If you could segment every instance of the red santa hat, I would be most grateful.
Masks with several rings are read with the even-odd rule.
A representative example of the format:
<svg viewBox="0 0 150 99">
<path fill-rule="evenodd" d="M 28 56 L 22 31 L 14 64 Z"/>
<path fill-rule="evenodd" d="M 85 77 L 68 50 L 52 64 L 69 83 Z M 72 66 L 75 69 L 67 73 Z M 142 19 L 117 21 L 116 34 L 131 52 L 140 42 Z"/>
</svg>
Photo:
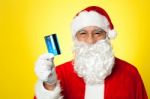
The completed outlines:
<svg viewBox="0 0 150 99">
<path fill-rule="evenodd" d="M 107 32 L 107 34 L 110 39 L 115 38 L 117 33 L 114 31 L 114 27 L 111 21 L 109 16 L 104 9 L 101 8 L 96 6 L 92 6 L 88 7 L 78 13 L 77 14 L 74 18 L 72 22 L 72 29 L 73 37 L 75 37 L 76 33 L 81 29 L 88 26 L 95 26 L 99 27 Z"/>
</svg>

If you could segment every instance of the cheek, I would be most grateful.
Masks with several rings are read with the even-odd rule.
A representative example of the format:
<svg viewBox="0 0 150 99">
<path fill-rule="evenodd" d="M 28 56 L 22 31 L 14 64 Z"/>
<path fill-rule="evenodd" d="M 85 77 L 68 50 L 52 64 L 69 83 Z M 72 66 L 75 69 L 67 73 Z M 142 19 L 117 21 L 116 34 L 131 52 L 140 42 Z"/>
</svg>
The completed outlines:
<svg viewBox="0 0 150 99">
<path fill-rule="evenodd" d="M 96 40 L 99 41 L 97 40 L 102 40 L 106 38 L 106 35 L 101 35 L 103 36 L 95 37 L 95 41 Z"/>
<path fill-rule="evenodd" d="M 78 41 L 86 42 L 86 39 L 84 38 L 79 38 Z"/>
<path fill-rule="evenodd" d="M 103 36 L 96 38 L 97 41 L 100 40 L 104 39 L 106 37 L 101 37 Z"/>
<path fill-rule="evenodd" d="M 78 41 L 84 41 L 82 42 L 86 41 L 86 38 L 84 37 L 80 37 L 78 36 L 76 37 Z"/>
<path fill-rule="evenodd" d="M 103 37 L 96 37 L 98 38 L 94 38 L 94 43 L 98 42 L 98 41 L 106 39 Z"/>
</svg>

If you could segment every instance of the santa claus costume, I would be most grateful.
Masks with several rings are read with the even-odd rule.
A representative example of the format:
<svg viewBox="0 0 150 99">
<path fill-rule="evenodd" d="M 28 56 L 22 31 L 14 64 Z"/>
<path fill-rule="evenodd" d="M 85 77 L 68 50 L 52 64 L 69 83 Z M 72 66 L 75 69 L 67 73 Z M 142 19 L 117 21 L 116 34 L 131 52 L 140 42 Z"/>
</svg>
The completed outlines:
<svg viewBox="0 0 150 99">
<path fill-rule="evenodd" d="M 54 90 L 50 91 L 46 90 L 43 85 L 43 81 L 39 80 L 37 84 L 36 85 L 35 94 L 36 94 L 34 98 L 37 99 L 148 99 L 143 82 L 136 68 L 130 64 L 124 61 L 113 56 L 111 49 L 108 42 L 105 44 L 105 40 L 102 42 L 97 42 L 99 43 L 106 46 L 107 47 L 102 46 L 99 48 L 104 50 L 103 54 L 102 52 L 98 50 L 97 49 L 96 54 L 100 53 L 103 56 L 100 58 L 92 56 L 93 54 L 93 50 L 90 54 L 90 49 L 84 52 L 84 54 L 80 54 L 81 50 L 81 49 L 77 47 L 83 47 L 83 45 L 76 45 L 77 57 L 73 60 L 65 63 L 55 67 L 58 81 L 56 86 Z M 116 34 L 112 23 L 108 15 L 105 11 L 105 10 L 99 7 L 93 6 L 92 6 L 83 10 L 77 14 L 73 20 L 72 25 L 73 40 L 74 39 L 75 39 L 76 32 L 81 29 L 88 26 L 96 26 L 101 28 L 107 32 L 107 35 L 109 39 L 114 38 Z M 82 66 L 84 65 L 89 65 L 96 68 L 96 69 L 85 67 Z M 88 63 L 87 59 L 88 59 L 94 60 L 89 62 Z M 95 45 L 93 47 L 98 47 L 100 46 Z M 85 49 L 89 49 L 86 45 Z M 84 55 L 89 54 L 89 57 Z M 86 56 L 88 58 L 86 59 L 85 59 Z M 82 64 L 82 62 L 84 63 L 86 64 Z M 101 67 L 97 66 L 101 65 Z"/>
</svg>

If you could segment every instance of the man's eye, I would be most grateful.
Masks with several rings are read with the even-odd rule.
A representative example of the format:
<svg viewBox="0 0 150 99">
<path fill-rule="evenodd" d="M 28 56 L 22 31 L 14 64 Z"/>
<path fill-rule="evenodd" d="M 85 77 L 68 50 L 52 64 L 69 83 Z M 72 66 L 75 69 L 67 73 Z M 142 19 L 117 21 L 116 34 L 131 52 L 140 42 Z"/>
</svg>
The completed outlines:
<svg viewBox="0 0 150 99">
<path fill-rule="evenodd" d="M 95 35 L 100 35 L 104 33 L 101 32 L 95 32 Z"/>
<path fill-rule="evenodd" d="M 100 34 L 102 32 L 97 32 L 94 34 Z"/>
<path fill-rule="evenodd" d="M 106 32 L 103 31 L 96 31 L 95 34 L 102 34 Z"/>
</svg>

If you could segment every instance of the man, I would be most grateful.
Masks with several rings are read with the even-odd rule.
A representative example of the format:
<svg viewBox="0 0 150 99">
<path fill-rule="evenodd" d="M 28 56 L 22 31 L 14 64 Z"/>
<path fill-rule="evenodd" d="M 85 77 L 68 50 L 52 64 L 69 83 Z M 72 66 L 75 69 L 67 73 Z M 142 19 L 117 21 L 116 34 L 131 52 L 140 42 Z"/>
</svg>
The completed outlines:
<svg viewBox="0 0 150 99">
<path fill-rule="evenodd" d="M 72 25 L 72 33 L 74 44 L 74 50 L 75 56 L 73 60 L 56 67 L 54 67 L 53 60 L 53 55 L 49 53 L 50 54 L 44 54 L 40 56 L 36 63 L 35 70 L 36 73 L 39 78 L 39 80 L 36 86 L 35 95 L 36 93 L 35 99 L 148 99 L 142 80 L 136 68 L 130 64 L 124 61 L 114 57 L 111 45 L 109 40 L 116 36 L 113 25 L 108 15 L 102 8 L 94 6 L 86 8 L 77 14 L 73 20 Z"/>
</svg>

